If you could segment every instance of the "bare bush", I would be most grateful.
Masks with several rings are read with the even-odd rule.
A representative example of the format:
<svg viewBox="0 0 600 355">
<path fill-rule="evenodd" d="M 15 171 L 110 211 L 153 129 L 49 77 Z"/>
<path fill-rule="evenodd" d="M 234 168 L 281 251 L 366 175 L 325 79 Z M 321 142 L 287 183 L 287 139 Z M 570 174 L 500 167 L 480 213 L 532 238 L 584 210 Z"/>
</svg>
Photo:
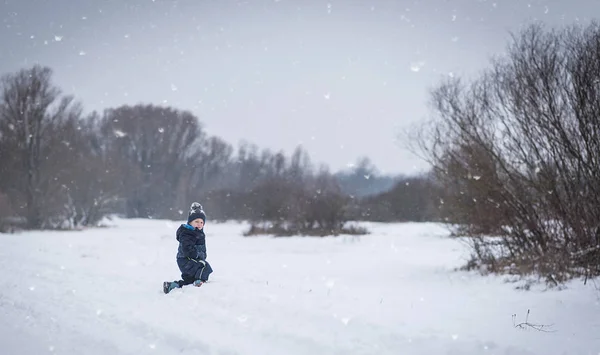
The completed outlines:
<svg viewBox="0 0 600 355">
<path fill-rule="evenodd" d="M 459 79 L 450 79 L 432 92 L 432 103 L 437 116 L 420 132 L 419 143 L 435 170 L 437 178 L 446 188 L 445 207 L 449 216 L 449 222 L 458 224 L 457 234 L 469 236 L 479 261 L 499 271 L 540 274 L 553 283 L 559 283 L 576 276 L 596 276 L 600 274 L 600 121 L 600 27 L 594 23 L 585 28 L 575 26 L 561 31 L 549 31 L 538 25 L 532 25 L 515 37 L 505 57 L 497 59 L 478 79 L 470 83 L 464 83 Z"/>
<path fill-rule="evenodd" d="M 347 209 L 350 198 L 342 192 L 336 177 L 323 168 L 314 176 L 307 154 L 299 147 L 289 160 L 281 153 L 267 156 L 266 163 L 262 166 L 266 176 L 254 188 L 249 191 L 247 204 L 250 208 L 250 218 L 252 225 L 246 235 L 260 234 L 291 235 L 314 235 L 323 236 L 367 232 L 357 228 L 349 229 L 345 226 L 348 217 Z"/>
</svg>

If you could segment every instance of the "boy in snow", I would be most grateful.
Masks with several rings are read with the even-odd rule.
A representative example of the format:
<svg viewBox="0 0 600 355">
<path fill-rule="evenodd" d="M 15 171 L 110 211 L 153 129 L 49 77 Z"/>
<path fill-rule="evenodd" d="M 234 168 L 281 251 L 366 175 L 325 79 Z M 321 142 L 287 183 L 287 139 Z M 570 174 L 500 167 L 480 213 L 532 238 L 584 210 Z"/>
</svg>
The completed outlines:
<svg viewBox="0 0 600 355">
<path fill-rule="evenodd" d="M 191 207 L 186 224 L 182 224 L 176 231 L 176 238 L 179 242 L 177 257 L 177 263 L 182 275 L 182 280 L 170 282 L 166 280 L 163 284 L 163 290 L 165 294 L 176 288 L 180 288 L 186 285 L 192 284 L 199 287 L 206 281 L 213 270 L 206 260 L 207 255 L 205 239 L 205 234 L 203 229 L 206 221 L 206 216 L 201 205 L 195 201 Z"/>
</svg>

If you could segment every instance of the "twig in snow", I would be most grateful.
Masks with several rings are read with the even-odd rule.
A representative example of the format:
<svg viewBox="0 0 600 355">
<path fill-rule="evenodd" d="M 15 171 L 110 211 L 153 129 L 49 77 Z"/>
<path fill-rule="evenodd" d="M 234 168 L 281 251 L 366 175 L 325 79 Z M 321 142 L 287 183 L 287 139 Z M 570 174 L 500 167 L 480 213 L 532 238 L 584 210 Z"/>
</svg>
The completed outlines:
<svg viewBox="0 0 600 355">
<path fill-rule="evenodd" d="M 528 308 L 525 321 L 517 324 L 516 321 L 516 314 L 512 314 L 513 321 L 513 325 L 515 328 L 524 329 L 531 328 L 538 331 L 545 332 L 555 332 L 555 330 L 547 329 L 553 326 L 552 324 L 548 325 L 544 325 L 531 323 L 528 320 L 530 312 Z"/>
</svg>

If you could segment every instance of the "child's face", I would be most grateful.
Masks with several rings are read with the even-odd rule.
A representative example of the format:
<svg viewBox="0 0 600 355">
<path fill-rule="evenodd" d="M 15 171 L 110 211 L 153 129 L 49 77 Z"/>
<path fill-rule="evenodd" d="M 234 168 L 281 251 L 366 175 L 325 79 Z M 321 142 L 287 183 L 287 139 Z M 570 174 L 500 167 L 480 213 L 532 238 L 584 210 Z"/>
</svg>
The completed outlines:
<svg viewBox="0 0 600 355">
<path fill-rule="evenodd" d="M 190 222 L 190 225 L 198 229 L 202 229 L 204 225 L 204 221 L 200 218 L 198 218 Z"/>
</svg>

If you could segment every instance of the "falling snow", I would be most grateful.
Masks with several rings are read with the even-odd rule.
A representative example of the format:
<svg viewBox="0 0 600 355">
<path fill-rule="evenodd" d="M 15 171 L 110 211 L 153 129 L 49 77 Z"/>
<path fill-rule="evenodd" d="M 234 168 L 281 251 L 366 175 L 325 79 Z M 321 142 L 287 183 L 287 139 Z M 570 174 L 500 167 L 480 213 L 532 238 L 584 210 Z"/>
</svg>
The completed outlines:
<svg viewBox="0 0 600 355">
<path fill-rule="evenodd" d="M 1 291 L 0 344 L 11 354 L 10 344 L 30 344 L 38 352 L 99 354 L 262 353 L 419 354 L 453 353 L 460 354 L 600 354 L 598 292 L 574 282 L 565 291 L 516 292 L 510 280 L 459 271 L 469 253 L 438 224 L 365 224 L 373 232 L 366 238 L 241 238 L 243 223 L 213 223 L 207 228 L 216 272 L 211 281 L 200 289 L 185 288 L 164 296 L 159 288 L 162 281 L 180 276 L 173 257 L 177 247 L 172 235 L 177 223 L 169 221 L 115 220 L 112 228 L 76 232 L 25 232 L 17 236 L 0 234 Z M 167 105 L 193 91 L 188 107 L 215 114 L 208 119 L 219 122 L 219 110 L 238 106 L 234 95 L 241 95 L 243 107 L 262 108 L 261 98 L 252 91 L 268 87 L 271 59 L 298 73 L 314 65 L 307 54 L 312 42 L 293 42 L 295 37 L 273 31 L 294 46 L 284 59 L 277 58 L 281 43 L 248 30 L 249 40 L 236 40 L 232 34 L 243 31 L 227 16 L 208 21 L 198 18 L 189 36 L 168 25 L 168 37 L 159 36 L 164 22 L 143 18 L 143 32 L 136 25 L 101 31 L 93 30 L 94 37 L 82 37 L 99 18 L 113 18 L 108 6 L 71 12 L 77 29 L 46 14 L 41 31 L 25 25 L 23 13 L 7 12 L 2 28 L 30 48 L 63 56 L 61 61 L 80 68 L 100 68 L 100 64 L 113 65 L 113 53 L 120 53 L 132 63 L 158 63 L 157 101 Z M 299 101 L 309 101 L 320 108 L 352 109 L 351 103 L 342 100 L 355 82 L 382 90 L 366 98 L 370 111 L 360 117 L 369 117 L 397 105 L 403 112 L 415 109 L 406 104 L 414 98 L 397 94 L 395 83 L 413 80 L 418 91 L 418 80 L 432 73 L 453 78 L 466 70 L 461 61 L 501 51 L 497 36 L 485 43 L 498 43 L 498 47 L 478 48 L 482 36 L 511 27 L 493 22 L 506 16 L 509 3 L 477 0 L 484 13 L 448 7 L 434 15 L 418 2 L 405 2 L 388 11 L 392 3 L 365 2 L 360 9 L 373 25 L 379 15 L 391 17 L 364 31 L 353 21 L 351 34 L 386 29 L 362 44 L 359 36 L 352 37 L 352 46 L 339 51 L 343 69 L 312 77 L 310 91 L 300 85 L 292 94 L 293 108 L 283 107 L 299 116 L 307 111 Z M 174 74 L 186 60 L 198 67 L 214 60 L 203 52 L 202 60 L 194 61 L 195 47 L 228 59 L 239 73 L 222 70 L 214 83 Z M 325 20 L 329 30 L 310 28 L 327 42 L 325 48 L 336 48 L 337 32 L 330 30 L 350 15 L 343 2 L 320 2 L 312 11 Z M 510 314 L 533 306 L 537 318 L 563 327 L 551 335 L 519 331 L 512 327 Z M 532 4 L 520 3 L 516 11 L 546 22 L 559 17 L 583 22 L 589 15 L 573 16 L 539 1 Z M 113 83 L 98 90 L 103 104 L 118 104 L 140 98 L 138 88 Z M 173 15 L 178 1 L 145 1 L 162 19 Z M 13 47 L 1 54 L 8 66 L 42 60 L 41 56 L 13 54 Z M 312 144 L 329 141 L 330 132 L 314 130 L 301 133 L 301 139 Z M 279 21 L 291 0 L 272 0 Z M 356 141 L 331 142 L 329 147 L 349 151 L 356 147 Z M 292 7 L 297 21 L 309 19 L 299 1 Z M 428 16 L 437 16 L 443 30 L 429 32 Z M 66 70 L 57 68 L 68 88 L 81 86 L 64 77 Z M 239 54 L 252 45 L 259 60 Z M 449 51 L 438 57 L 431 49 L 440 45 Z M 486 183 L 486 176 L 468 175 L 469 179 Z M 143 52 L 145 38 L 152 43 L 152 52 Z M 360 146 L 366 150 L 381 143 L 371 141 Z M 131 7 L 139 17 L 144 13 L 137 4 Z M 114 137 L 127 137 L 127 133 L 114 129 Z M 373 81 L 359 81 L 364 71 Z M 247 71 L 252 77 L 231 78 Z M 242 67 L 247 60 L 260 67 Z M 381 123 L 367 121 L 369 130 Z M 251 2 L 237 1 L 242 10 Z M 389 92 L 391 104 L 381 103 Z M 85 83 L 101 84 L 90 77 Z M 321 116 L 337 116 L 324 110 Z M 158 53 L 172 58 L 151 57 Z M 140 245 L 133 254 L 130 246 Z M 187 211 L 176 210 L 183 218 Z M 109 74 L 121 81 L 117 72 Z M 413 101 L 424 102 L 424 95 Z"/>
<path fill-rule="evenodd" d="M 124 132 L 120 130 L 114 130 L 114 135 L 117 137 L 121 138 L 126 136 L 127 134 Z"/>
<path fill-rule="evenodd" d="M 417 62 L 411 63 L 410 67 L 411 71 L 415 72 L 419 72 L 423 67 L 425 64 L 425 62 L 421 61 Z"/>
</svg>

